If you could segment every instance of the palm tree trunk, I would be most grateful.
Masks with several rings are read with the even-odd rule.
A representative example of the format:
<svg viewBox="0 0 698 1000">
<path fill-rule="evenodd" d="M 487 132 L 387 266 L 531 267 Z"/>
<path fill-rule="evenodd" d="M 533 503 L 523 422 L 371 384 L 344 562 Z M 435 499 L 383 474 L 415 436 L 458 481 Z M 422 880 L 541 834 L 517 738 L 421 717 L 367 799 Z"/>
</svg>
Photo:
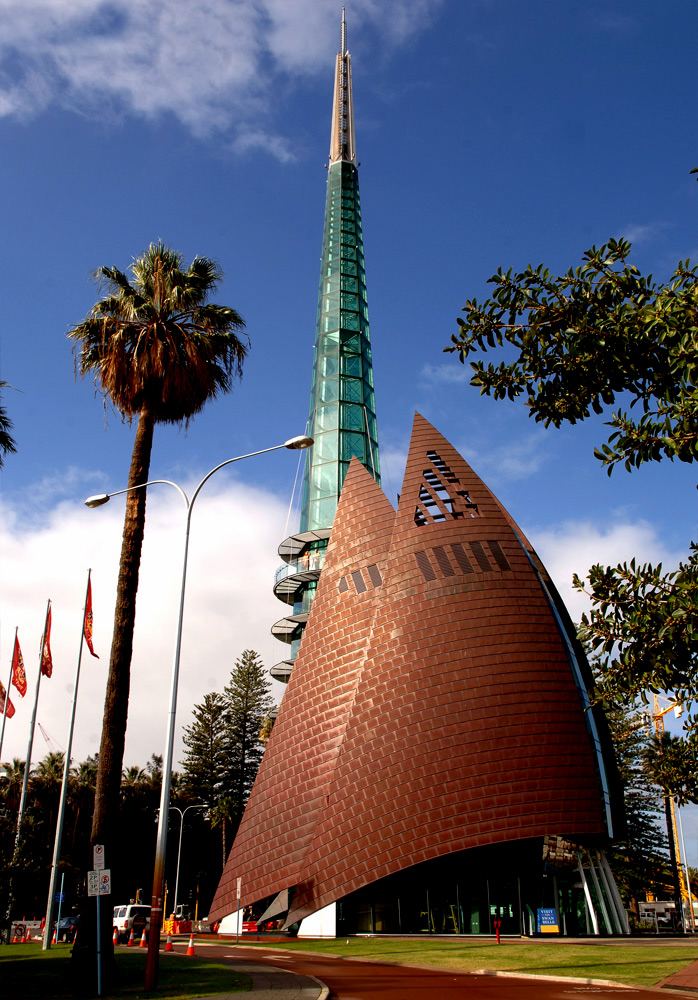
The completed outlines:
<svg viewBox="0 0 698 1000">
<path fill-rule="evenodd" d="M 115 847 L 119 824 L 120 790 L 130 687 L 130 673 L 141 553 L 145 522 L 146 489 L 139 489 L 127 494 L 114 619 L 114 625 L 106 690 L 101 741 L 99 754 L 88 866 L 92 869 L 92 848 L 97 844 L 104 845 L 105 868 L 112 868 L 115 858 Z M 145 405 L 139 414 L 128 480 L 128 488 L 147 482 L 150 465 L 155 419 L 151 408 Z M 78 948 L 73 948 L 74 966 L 81 959 L 77 952 L 85 948 L 93 955 L 96 945 L 94 932 L 95 908 L 89 904 L 81 916 L 81 933 L 78 937 Z M 102 955 L 108 959 L 113 953 L 111 919 L 103 919 L 102 924 Z M 110 896 L 102 912 L 110 914 Z"/>
<path fill-rule="evenodd" d="M 146 489 L 139 489 L 127 494 L 114 619 L 114 626 L 105 701 L 103 724 L 98 765 L 91 840 L 92 845 L 99 843 L 105 845 L 105 858 L 109 867 L 108 844 L 114 833 L 118 820 L 121 779 L 130 687 L 130 667 L 132 654 L 141 551 L 145 525 Z M 139 416 L 128 481 L 129 488 L 148 481 L 155 419 L 149 408 L 144 407 Z"/>
</svg>

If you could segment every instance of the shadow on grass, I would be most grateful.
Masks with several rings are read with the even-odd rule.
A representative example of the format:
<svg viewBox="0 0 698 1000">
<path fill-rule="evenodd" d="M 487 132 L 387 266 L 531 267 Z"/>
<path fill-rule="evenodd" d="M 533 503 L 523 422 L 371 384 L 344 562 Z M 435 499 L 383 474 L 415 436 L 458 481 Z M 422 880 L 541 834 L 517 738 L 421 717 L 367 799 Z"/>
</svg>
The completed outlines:
<svg viewBox="0 0 698 1000">
<path fill-rule="evenodd" d="M 147 991 L 143 988 L 146 951 L 130 952 L 116 951 L 115 956 L 115 979 L 109 991 L 102 994 L 103 1000 L 156 1000 L 182 1000 L 225 993 L 250 991 L 251 985 L 250 977 L 234 971 L 227 966 L 213 962 L 173 955 L 161 954 L 157 991 Z M 58 945 L 44 952 L 39 943 L 0 947 L 0 979 L 2 983 L 1 996 L 6 1000 L 67 1000 L 77 995 L 70 977 L 70 945 Z M 96 984 L 92 995 L 96 996 Z"/>
</svg>

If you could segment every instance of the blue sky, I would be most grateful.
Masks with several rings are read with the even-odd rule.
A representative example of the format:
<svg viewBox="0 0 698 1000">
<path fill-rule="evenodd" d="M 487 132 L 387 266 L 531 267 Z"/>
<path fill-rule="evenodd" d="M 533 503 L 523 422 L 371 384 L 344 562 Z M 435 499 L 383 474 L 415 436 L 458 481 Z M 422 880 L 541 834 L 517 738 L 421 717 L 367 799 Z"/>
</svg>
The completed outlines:
<svg viewBox="0 0 698 1000">
<path fill-rule="evenodd" d="M 246 319 L 252 346 L 243 381 L 184 430 L 157 429 L 151 475 L 191 485 L 224 458 L 278 443 L 304 429 L 309 395 L 333 74 L 341 5 L 323 0 L 165 0 L 155 9 L 132 0 L 5 0 L 0 28 L 0 182 L 5 190 L 0 375 L 19 391 L 5 393 L 19 451 L 6 462 L 1 481 L 0 679 L 5 680 L 17 625 L 32 687 L 46 598 L 54 600 L 54 677 L 43 687 L 38 717 L 57 744 L 64 746 L 86 571 L 93 567 L 97 660 L 85 665 L 74 755 L 83 757 L 97 748 L 123 507 L 116 502 L 95 512 L 81 507 L 84 496 L 125 484 L 134 430 L 103 406 L 91 383 L 76 381 L 66 332 L 84 317 L 97 296 L 88 276 L 102 263 L 123 267 L 158 237 L 190 257 L 200 253 L 218 259 L 227 275 L 215 299 L 236 307 Z M 591 453 L 604 434 L 601 422 L 550 432 L 528 420 L 523 407 L 481 398 L 454 356 L 442 354 L 466 298 L 487 296 L 486 280 L 497 268 L 543 262 L 556 271 L 575 265 L 587 247 L 621 235 L 633 241 L 635 263 L 661 280 L 685 257 L 695 257 L 696 227 L 694 53 L 698 11 L 693 1 L 591 0 L 583 4 L 503 0 L 355 0 L 347 5 L 378 417 L 386 491 L 393 500 L 400 487 L 413 411 L 418 409 L 463 452 L 529 534 L 578 618 L 584 605 L 568 591 L 571 574 L 594 563 L 637 557 L 674 565 L 695 535 L 695 473 L 669 464 L 606 477 Z M 194 516 L 179 720 L 187 724 L 189 706 L 225 683 L 233 660 L 246 648 L 256 648 L 270 666 L 285 653 L 267 629 L 285 610 L 270 594 L 276 545 L 284 535 L 296 464 L 291 453 L 281 452 L 243 463 L 208 483 Z M 162 751 L 176 596 L 182 505 L 166 488 L 151 492 L 134 659 L 134 686 L 126 755 L 130 764 Z M 25 752 L 31 692 L 8 727 L 2 759 Z M 688 811 L 692 842 L 698 826 Z"/>
</svg>

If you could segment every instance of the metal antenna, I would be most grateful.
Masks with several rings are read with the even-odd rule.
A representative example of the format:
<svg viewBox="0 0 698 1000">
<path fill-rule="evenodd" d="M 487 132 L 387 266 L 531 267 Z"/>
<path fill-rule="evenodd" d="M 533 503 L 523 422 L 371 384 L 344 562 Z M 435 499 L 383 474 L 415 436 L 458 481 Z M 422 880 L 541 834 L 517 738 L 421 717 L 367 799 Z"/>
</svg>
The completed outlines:
<svg viewBox="0 0 698 1000">
<path fill-rule="evenodd" d="M 342 10 L 341 35 L 341 43 L 340 50 L 342 56 L 345 56 L 347 51 L 346 42 L 346 27 L 345 12 L 345 8 L 343 5 Z"/>
</svg>

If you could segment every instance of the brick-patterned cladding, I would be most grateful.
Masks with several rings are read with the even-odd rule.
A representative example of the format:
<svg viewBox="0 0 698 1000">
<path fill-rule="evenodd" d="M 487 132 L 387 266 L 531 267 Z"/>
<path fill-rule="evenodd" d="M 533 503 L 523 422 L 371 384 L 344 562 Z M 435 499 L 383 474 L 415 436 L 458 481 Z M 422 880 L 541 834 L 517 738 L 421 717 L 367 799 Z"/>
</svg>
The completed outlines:
<svg viewBox="0 0 698 1000">
<path fill-rule="evenodd" d="M 325 564 L 299 655 L 244 817 L 211 908 L 212 920 L 234 911 L 236 877 L 242 877 L 244 906 L 294 884 L 296 888 L 289 920 L 297 920 L 371 882 L 428 859 L 492 843 L 553 834 L 582 838 L 606 833 L 601 791 L 592 745 L 560 631 L 514 522 L 458 453 L 424 418 L 416 416 L 397 515 L 366 470 L 353 460 L 341 495 Z M 452 506 L 441 502 L 424 470 L 434 471 L 454 502 Z M 358 594 L 351 574 L 361 569 L 367 589 Z M 375 587 L 366 568 L 375 563 L 383 582 Z M 436 468 L 426 453 L 435 453 L 451 472 Z M 427 524 L 414 520 L 419 505 Z"/>
</svg>

